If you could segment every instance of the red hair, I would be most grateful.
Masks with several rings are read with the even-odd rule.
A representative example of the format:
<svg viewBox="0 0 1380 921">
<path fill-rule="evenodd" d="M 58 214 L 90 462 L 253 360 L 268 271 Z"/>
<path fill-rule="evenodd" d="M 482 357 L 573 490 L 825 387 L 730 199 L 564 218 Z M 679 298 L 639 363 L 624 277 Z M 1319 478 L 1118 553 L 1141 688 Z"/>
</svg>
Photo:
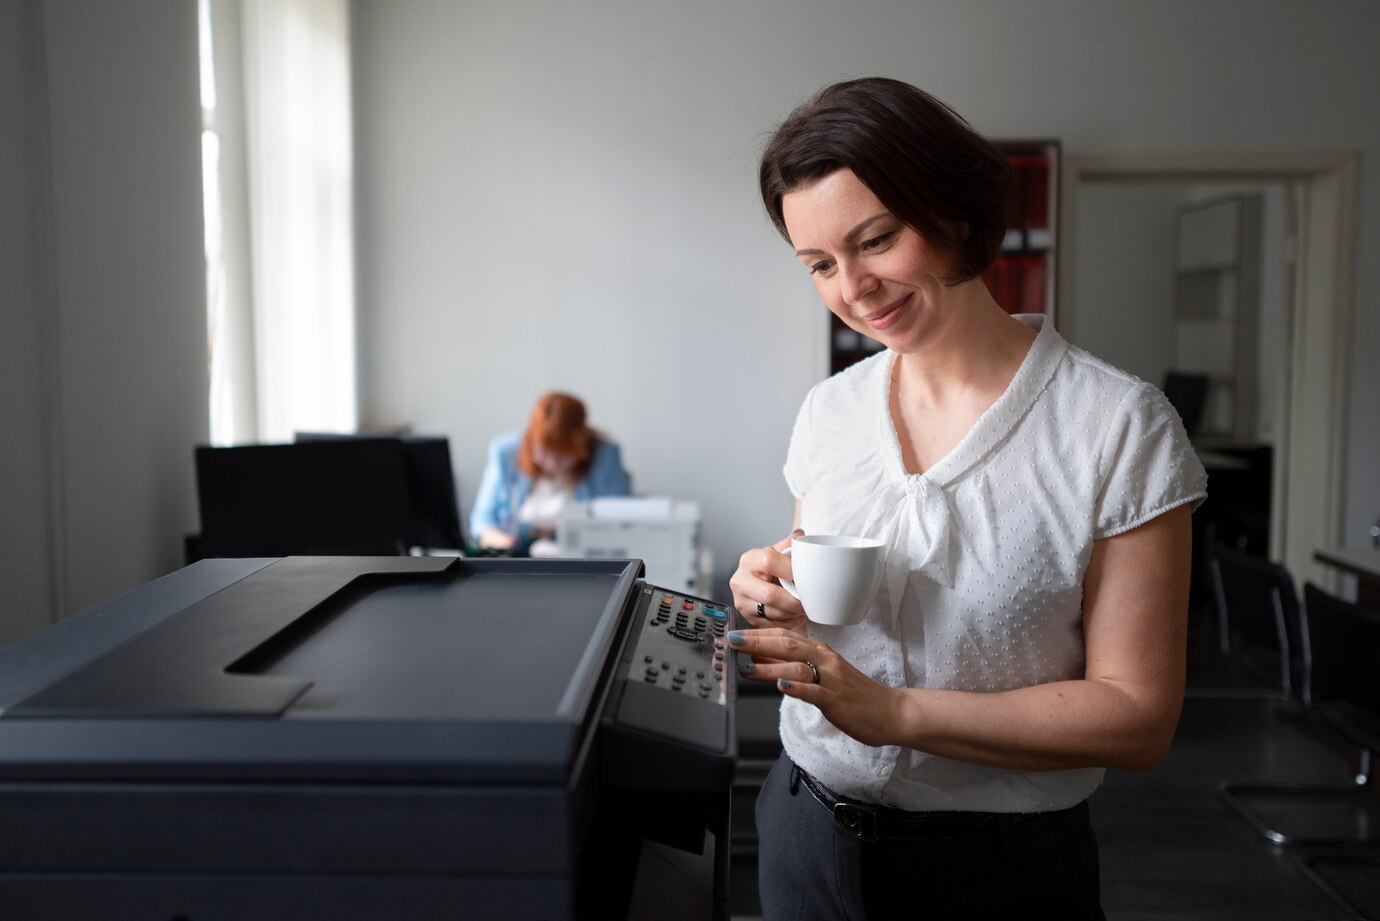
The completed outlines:
<svg viewBox="0 0 1380 921">
<path fill-rule="evenodd" d="M 586 410 L 584 404 L 573 395 L 551 391 L 538 399 L 520 443 L 517 459 L 519 469 L 534 480 L 543 475 L 532 456 L 534 448 L 575 458 L 576 462 L 570 473 L 577 482 L 587 477 L 591 467 L 598 434 L 586 425 Z"/>
</svg>

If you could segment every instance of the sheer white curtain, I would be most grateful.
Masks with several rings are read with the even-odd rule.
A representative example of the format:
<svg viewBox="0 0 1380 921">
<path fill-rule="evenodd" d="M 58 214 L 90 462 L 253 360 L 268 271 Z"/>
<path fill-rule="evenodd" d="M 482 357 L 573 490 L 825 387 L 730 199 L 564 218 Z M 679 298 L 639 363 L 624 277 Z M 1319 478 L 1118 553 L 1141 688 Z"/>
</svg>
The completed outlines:
<svg viewBox="0 0 1380 921">
<path fill-rule="evenodd" d="M 218 56 L 235 56 L 237 66 L 215 66 L 217 79 L 234 81 L 242 91 L 242 118 L 223 117 L 220 138 L 221 211 L 229 220 L 221 239 L 231 239 L 237 205 L 244 217 L 247 257 L 240 268 L 225 259 L 225 295 L 211 298 L 212 438 L 219 443 L 289 440 L 297 430 L 351 431 L 357 423 L 349 25 L 347 0 L 210 0 L 219 29 L 212 40 Z M 238 144 L 243 153 L 242 179 L 234 175 L 226 151 Z M 214 286 L 215 266 L 207 263 Z"/>
</svg>

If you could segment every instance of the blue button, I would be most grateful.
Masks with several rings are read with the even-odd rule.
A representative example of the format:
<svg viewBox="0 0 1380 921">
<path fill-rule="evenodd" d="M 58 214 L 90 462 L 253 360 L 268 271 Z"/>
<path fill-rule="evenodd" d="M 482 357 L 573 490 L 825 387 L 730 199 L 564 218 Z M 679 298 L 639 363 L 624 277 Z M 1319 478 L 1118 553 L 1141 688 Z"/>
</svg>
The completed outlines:
<svg viewBox="0 0 1380 921">
<path fill-rule="evenodd" d="M 724 619 L 726 616 L 724 611 L 705 605 L 703 608 L 704 613 L 709 616 L 719 619 Z"/>
</svg>

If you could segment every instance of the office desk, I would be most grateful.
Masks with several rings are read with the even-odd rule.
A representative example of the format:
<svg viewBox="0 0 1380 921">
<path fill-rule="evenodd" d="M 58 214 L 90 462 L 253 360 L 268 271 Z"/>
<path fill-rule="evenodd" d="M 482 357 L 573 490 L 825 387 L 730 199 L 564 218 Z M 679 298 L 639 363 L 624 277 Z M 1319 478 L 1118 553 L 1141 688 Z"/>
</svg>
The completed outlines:
<svg viewBox="0 0 1380 921">
<path fill-rule="evenodd" d="M 1352 546 L 1321 548 L 1315 552 L 1315 560 L 1357 577 L 1358 583 L 1357 599 L 1360 604 L 1370 607 L 1380 608 L 1380 548 Z"/>
</svg>

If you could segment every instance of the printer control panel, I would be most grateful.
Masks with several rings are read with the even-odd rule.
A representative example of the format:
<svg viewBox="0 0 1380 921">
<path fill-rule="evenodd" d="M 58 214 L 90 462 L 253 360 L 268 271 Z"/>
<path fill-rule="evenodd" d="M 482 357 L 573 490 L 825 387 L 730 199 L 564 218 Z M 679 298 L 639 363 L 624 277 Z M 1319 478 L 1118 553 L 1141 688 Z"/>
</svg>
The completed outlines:
<svg viewBox="0 0 1380 921">
<path fill-rule="evenodd" d="M 727 648 L 725 636 L 735 612 L 725 605 L 640 582 L 616 677 L 612 703 L 604 718 L 612 731 L 603 733 L 607 770 L 617 774 L 606 779 L 615 786 L 630 789 L 671 789 L 711 791 L 730 782 L 736 759 L 733 652 Z"/>
<path fill-rule="evenodd" d="M 727 703 L 724 675 L 728 653 L 724 633 L 729 614 L 724 606 L 652 586 L 642 588 L 646 605 L 639 605 L 640 622 L 627 679 L 722 705 Z"/>
</svg>

